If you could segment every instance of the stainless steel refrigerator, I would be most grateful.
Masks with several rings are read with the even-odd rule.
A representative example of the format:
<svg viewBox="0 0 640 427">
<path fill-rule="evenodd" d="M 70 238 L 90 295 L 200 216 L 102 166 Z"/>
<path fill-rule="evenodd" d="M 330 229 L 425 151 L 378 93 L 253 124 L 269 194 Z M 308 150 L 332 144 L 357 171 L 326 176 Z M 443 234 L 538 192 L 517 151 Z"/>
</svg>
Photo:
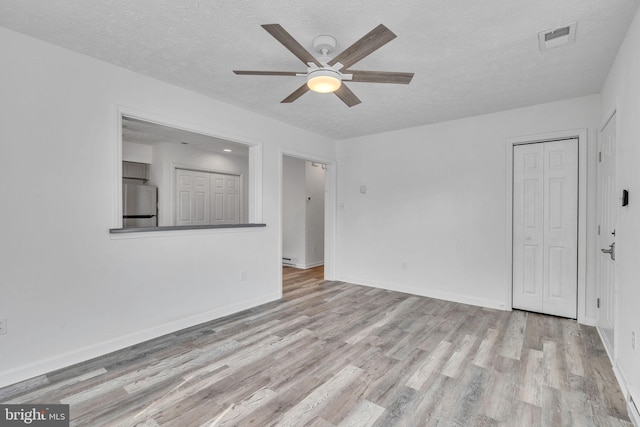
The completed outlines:
<svg viewBox="0 0 640 427">
<path fill-rule="evenodd" d="M 123 183 L 123 228 L 157 227 L 157 187 L 152 185 L 128 183 Z"/>
</svg>

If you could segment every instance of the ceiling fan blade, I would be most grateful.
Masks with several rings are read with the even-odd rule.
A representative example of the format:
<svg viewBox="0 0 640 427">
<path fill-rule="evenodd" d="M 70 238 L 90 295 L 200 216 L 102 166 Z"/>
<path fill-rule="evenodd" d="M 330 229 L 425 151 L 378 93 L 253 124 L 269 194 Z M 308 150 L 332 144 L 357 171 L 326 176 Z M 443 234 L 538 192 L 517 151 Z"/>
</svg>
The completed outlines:
<svg viewBox="0 0 640 427">
<path fill-rule="evenodd" d="M 334 92 L 348 107 L 352 107 L 362 102 L 360 100 L 344 83 Z"/>
<path fill-rule="evenodd" d="M 261 26 L 283 45 L 306 65 L 311 62 L 319 67 L 323 67 L 318 60 L 310 53 L 297 41 L 279 24 L 266 24 Z"/>
<path fill-rule="evenodd" d="M 397 72 L 371 71 L 363 71 L 349 70 L 343 72 L 346 74 L 352 74 L 352 79 L 349 81 L 356 82 L 387 83 L 398 84 L 409 84 L 414 76 L 414 73 Z"/>
<path fill-rule="evenodd" d="M 375 28 L 327 63 L 332 66 L 339 62 L 344 65 L 342 69 L 346 69 L 368 55 L 372 53 L 396 37 L 397 36 L 382 24 L 381 24 Z"/>
<path fill-rule="evenodd" d="M 306 72 L 299 72 L 277 71 L 257 71 L 235 70 L 232 71 L 237 75 L 253 75 L 276 76 L 296 76 L 299 74 L 306 74 Z"/>
<path fill-rule="evenodd" d="M 298 99 L 301 96 L 306 93 L 309 89 L 306 83 L 306 81 L 302 86 L 297 89 L 287 97 L 283 100 L 282 99 L 281 103 L 291 103 Z"/>
</svg>

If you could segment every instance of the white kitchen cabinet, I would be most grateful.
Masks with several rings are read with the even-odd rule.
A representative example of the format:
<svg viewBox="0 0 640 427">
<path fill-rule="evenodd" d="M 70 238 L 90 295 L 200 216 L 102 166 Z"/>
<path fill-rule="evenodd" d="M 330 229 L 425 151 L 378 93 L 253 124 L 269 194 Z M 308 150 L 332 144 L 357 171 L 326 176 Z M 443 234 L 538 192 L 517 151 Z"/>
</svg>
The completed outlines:
<svg viewBox="0 0 640 427">
<path fill-rule="evenodd" d="M 122 169 L 123 171 L 123 178 L 148 180 L 148 165 L 144 163 L 140 163 L 134 162 L 123 161 Z"/>
</svg>

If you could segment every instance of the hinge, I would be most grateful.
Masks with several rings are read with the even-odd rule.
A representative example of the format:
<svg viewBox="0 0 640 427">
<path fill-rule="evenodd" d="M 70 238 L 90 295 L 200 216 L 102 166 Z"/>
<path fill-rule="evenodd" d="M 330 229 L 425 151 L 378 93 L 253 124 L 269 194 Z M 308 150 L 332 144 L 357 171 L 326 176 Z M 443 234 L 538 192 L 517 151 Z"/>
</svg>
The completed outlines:
<svg viewBox="0 0 640 427">
<path fill-rule="evenodd" d="M 599 160 L 597 161 L 602 162 L 602 153 L 600 150 L 599 155 Z"/>
<path fill-rule="evenodd" d="M 600 307 L 600 298 L 597 298 L 597 305 L 596 303 L 598 310 Z"/>
<path fill-rule="evenodd" d="M 600 235 L 601 233 L 601 227 L 599 224 L 598 227 L 597 234 Z"/>
</svg>

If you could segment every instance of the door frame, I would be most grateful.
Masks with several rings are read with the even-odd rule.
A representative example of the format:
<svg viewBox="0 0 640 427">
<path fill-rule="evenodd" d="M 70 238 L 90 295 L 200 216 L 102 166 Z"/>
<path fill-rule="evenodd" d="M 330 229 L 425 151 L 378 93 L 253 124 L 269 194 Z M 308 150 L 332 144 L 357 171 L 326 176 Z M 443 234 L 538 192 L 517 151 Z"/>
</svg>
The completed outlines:
<svg viewBox="0 0 640 427">
<path fill-rule="evenodd" d="M 600 315 L 600 310 L 596 312 L 595 326 L 605 349 L 613 366 L 615 375 L 621 385 L 626 383 L 620 380 L 619 372 L 614 362 L 619 352 L 619 339 L 618 335 L 619 331 L 618 306 L 618 270 L 616 267 L 613 280 L 614 306 L 613 320 L 614 338 L 613 346 L 611 346 L 599 327 Z M 615 116 L 616 120 L 615 128 L 616 134 L 616 140 L 614 156 L 616 161 L 615 176 L 615 189 L 618 190 L 619 177 L 618 158 L 618 142 L 617 138 L 619 134 L 619 109 L 617 104 L 604 116 L 605 118 L 598 128 L 598 133 L 599 139 L 606 127 Z M 599 212 L 599 195 L 596 191 L 596 227 L 599 223 L 600 218 L 597 217 L 597 212 Z M 596 297 L 600 299 L 602 283 L 599 282 L 595 284 Z M 598 161 L 596 164 L 596 174 L 597 186 L 599 185 L 600 171 Z M 596 261 L 596 278 L 600 278 L 600 264 Z M 598 257 L 600 250 L 597 234 L 596 237 L 596 253 Z M 596 147 L 596 156 L 600 149 L 600 138 Z M 616 210 L 616 228 L 618 225 L 618 210 Z"/>
<path fill-rule="evenodd" d="M 513 261 L 513 150 L 515 145 L 549 142 L 554 140 L 576 138 L 578 142 L 578 243 L 577 247 L 578 253 L 577 278 L 577 321 L 580 323 L 594 325 L 595 319 L 586 316 L 586 277 L 587 243 L 587 156 L 588 149 L 587 140 L 587 129 L 574 129 L 570 130 L 507 138 L 505 146 L 506 164 L 506 190 L 505 194 L 506 208 L 505 214 L 506 222 L 505 232 L 506 236 L 505 243 L 506 264 L 505 281 L 505 293 L 504 306 L 506 310 L 512 310 Z"/>
<path fill-rule="evenodd" d="M 324 203 L 325 207 L 324 218 L 324 280 L 335 280 L 336 274 L 336 237 L 337 215 L 337 166 L 335 160 L 330 159 L 307 153 L 285 149 L 280 149 L 278 155 L 278 160 L 279 180 L 277 205 L 279 225 L 278 242 L 278 269 L 280 277 L 279 284 L 283 281 L 282 272 L 283 240 L 283 211 L 282 207 L 283 201 L 283 170 L 284 156 L 294 157 L 307 161 L 325 164 L 325 198 Z M 279 291 L 282 292 L 282 286 Z"/>
</svg>

